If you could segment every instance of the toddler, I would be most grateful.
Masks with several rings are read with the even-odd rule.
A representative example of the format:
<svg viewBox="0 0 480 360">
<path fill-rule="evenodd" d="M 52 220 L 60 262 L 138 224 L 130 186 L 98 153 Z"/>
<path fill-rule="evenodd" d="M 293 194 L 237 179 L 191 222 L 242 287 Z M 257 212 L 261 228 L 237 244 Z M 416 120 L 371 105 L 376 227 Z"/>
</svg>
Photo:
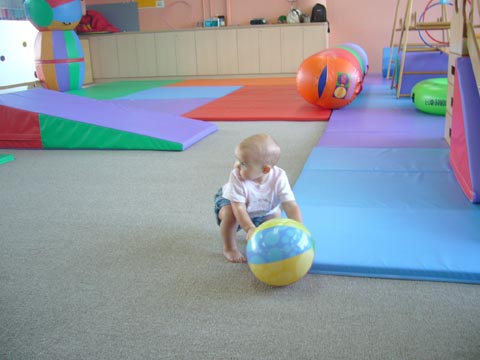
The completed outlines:
<svg viewBox="0 0 480 360">
<path fill-rule="evenodd" d="M 228 182 L 217 193 L 215 197 L 215 212 L 220 229 L 220 233 L 223 240 L 223 254 L 229 261 L 237 263 L 246 261 L 244 255 L 238 250 L 236 242 L 236 233 L 241 228 L 246 232 L 248 241 L 257 226 L 269 219 L 281 217 L 281 207 L 285 212 L 288 218 L 302 222 L 301 212 L 297 204 L 286 174 L 284 170 L 276 166 L 280 156 L 280 148 L 274 139 L 266 134 L 257 134 L 243 140 L 235 149 L 236 160 Z"/>
</svg>

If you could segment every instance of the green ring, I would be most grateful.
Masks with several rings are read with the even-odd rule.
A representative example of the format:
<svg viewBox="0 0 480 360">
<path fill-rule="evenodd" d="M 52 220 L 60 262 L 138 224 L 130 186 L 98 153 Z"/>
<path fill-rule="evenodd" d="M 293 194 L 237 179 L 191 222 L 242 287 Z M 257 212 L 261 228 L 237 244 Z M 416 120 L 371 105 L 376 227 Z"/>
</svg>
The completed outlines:
<svg viewBox="0 0 480 360">
<path fill-rule="evenodd" d="M 418 82 L 412 89 L 411 96 L 413 102 L 416 108 L 421 111 L 427 113 L 439 115 L 446 115 L 446 108 L 448 84 L 448 78 L 433 78 Z"/>
</svg>

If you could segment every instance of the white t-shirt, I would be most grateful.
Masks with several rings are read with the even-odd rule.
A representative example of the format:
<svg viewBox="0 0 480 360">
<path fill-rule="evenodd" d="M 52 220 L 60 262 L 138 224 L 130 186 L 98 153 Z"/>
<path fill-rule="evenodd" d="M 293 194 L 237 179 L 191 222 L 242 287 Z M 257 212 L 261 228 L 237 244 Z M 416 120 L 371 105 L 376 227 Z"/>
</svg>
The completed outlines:
<svg viewBox="0 0 480 360">
<path fill-rule="evenodd" d="M 283 202 L 296 200 L 290 185 L 285 171 L 275 165 L 268 174 L 265 181 L 261 184 L 255 182 L 250 180 L 240 180 L 236 169 L 232 170 L 228 183 L 223 186 L 223 197 L 231 201 L 245 203 L 247 212 L 251 218 L 269 215 L 274 213 L 280 206 Z"/>
</svg>

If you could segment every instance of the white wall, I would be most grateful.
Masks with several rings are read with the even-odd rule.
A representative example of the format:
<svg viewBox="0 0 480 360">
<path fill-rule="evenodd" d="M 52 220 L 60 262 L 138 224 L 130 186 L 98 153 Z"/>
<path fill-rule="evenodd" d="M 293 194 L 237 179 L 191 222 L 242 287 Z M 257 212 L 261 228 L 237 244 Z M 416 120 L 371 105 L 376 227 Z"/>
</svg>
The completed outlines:
<svg viewBox="0 0 480 360">
<path fill-rule="evenodd" d="M 34 44 L 35 38 L 38 32 L 29 21 L 19 21 L 1 20 L 0 23 L 0 86 L 36 81 L 34 74 L 35 70 L 34 59 Z M 0 93 L 7 90 L 0 90 Z"/>
</svg>

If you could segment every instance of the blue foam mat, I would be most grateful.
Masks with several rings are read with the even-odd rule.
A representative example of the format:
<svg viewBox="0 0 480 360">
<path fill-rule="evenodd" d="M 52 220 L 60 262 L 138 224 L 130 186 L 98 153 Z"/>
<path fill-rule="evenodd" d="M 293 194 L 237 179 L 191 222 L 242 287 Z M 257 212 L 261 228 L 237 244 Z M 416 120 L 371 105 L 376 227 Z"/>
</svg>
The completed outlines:
<svg viewBox="0 0 480 360">
<path fill-rule="evenodd" d="M 452 170 L 449 164 L 449 150 L 442 148 L 367 148 L 363 147 L 359 148 L 351 147 L 315 147 L 304 165 L 304 170 L 338 170 L 381 171 L 437 171 L 448 172 Z"/>
<path fill-rule="evenodd" d="M 163 87 L 153 88 L 127 95 L 118 99 L 140 100 L 157 99 L 193 99 L 191 98 L 202 99 L 207 98 L 216 99 L 227 95 L 241 88 L 243 86 L 209 86 L 171 87 L 165 86 Z"/>
<path fill-rule="evenodd" d="M 471 204 L 464 195 L 455 179 L 448 163 L 448 149 L 396 148 L 316 148 L 310 156 L 295 186 L 295 193 L 303 214 L 304 222 L 316 240 L 316 251 L 311 273 L 334 274 L 408 279 L 480 283 L 480 207 Z"/>
</svg>

